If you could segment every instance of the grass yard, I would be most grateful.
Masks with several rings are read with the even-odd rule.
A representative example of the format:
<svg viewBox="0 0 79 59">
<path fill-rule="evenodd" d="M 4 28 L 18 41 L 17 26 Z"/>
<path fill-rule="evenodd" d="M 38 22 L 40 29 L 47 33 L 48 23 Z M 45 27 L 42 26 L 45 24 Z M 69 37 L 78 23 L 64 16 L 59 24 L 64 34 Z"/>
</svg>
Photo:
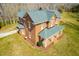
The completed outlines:
<svg viewBox="0 0 79 59">
<path fill-rule="evenodd" d="M 11 25 L 7 25 L 3 27 L 0 29 L 0 34 L 2 32 L 6 32 L 16 29 L 16 25 L 18 24 L 9 24 Z"/>
<path fill-rule="evenodd" d="M 30 55 L 37 56 L 38 54 L 38 56 L 42 55 L 43 56 L 51 56 L 55 55 L 53 56 L 57 55 L 62 56 L 60 55 L 69 56 L 73 56 L 71 55 L 78 56 L 79 54 L 79 37 L 78 39 L 79 35 L 79 22 L 77 20 L 79 19 L 78 14 L 79 13 L 72 14 L 74 13 L 70 13 L 64 12 L 62 15 L 63 21 L 64 23 L 63 24 L 65 27 L 64 34 L 60 41 L 54 45 L 52 43 L 52 46 L 45 50 L 34 48 L 29 44 L 31 43 L 29 43 L 25 40 L 17 33 L 3 38 L 0 38 L 0 55 L 20 55 L 18 56 L 23 55 Z"/>
</svg>

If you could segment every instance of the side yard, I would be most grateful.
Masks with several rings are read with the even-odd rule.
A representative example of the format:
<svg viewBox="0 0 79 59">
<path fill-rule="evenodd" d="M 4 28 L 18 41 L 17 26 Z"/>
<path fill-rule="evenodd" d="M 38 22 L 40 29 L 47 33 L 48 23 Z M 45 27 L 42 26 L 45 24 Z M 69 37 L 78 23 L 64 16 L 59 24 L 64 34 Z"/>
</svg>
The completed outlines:
<svg viewBox="0 0 79 59">
<path fill-rule="evenodd" d="M 7 25 L 1 28 L 0 29 L 0 33 L 5 32 L 6 32 L 16 29 L 16 25 L 18 24 L 9 24 L 11 25 Z"/>
</svg>

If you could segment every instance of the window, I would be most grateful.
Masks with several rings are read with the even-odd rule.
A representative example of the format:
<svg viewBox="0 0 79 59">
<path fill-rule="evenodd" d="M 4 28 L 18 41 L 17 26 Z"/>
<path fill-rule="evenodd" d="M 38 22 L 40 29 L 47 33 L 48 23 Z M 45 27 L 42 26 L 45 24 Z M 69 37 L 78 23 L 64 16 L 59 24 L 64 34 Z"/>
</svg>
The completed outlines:
<svg viewBox="0 0 79 59">
<path fill-rule="evenodd" d="M 25 33 L 23 29 L 21 33 L 23 34 L 21 35 L 25 35 Z"/>
<path fill-rule="evenodd" d="M 29 21 L 28 23 L 28 27 L 30 30 L 31 26 L 31 23 Z"/>
<path fill-rule="evenodd" d="M 41 31 L 43 28 L 43 26 L 41 26 Z"/>
<path fill-rule="evenodd" d="M 31 38 L 31 35 L 29 35 L 29 38 Z"/>
<path fill-rule="evenodd" d="M 27 37 L 28 36 L 24 37 L 27 38 Z"/>
<path fill-rule="evenodd" d="M 45 26 L 43 23 L 41 26 L 41 30 L 43 30 Z"/>
<path fill-rule="evenodd" d="M 24 24 L 24 23 L 23 19 L 19 17 L 19 22 L 20 24 Z"/>
<path fill-rule="evenodd" d="M 31 38 L 31 33 L 29 31 L 29 38 Z"/>
<path fill-rule="evenodd" d="M 30 32 L 33 28 L 33 25 L 31 21 L 27 21 L 26 25 Z"/>
<path fill-rule="evenodd" d="M 52 22 L 51 24 L 51 28 L 53 26 Z"/>
<path fill-rule="evenodd" d="M 31 22 L 29 21 L 27 21 L 26 25 L 29 30 L 33 29 L 32 28 Z"/>
</svg>

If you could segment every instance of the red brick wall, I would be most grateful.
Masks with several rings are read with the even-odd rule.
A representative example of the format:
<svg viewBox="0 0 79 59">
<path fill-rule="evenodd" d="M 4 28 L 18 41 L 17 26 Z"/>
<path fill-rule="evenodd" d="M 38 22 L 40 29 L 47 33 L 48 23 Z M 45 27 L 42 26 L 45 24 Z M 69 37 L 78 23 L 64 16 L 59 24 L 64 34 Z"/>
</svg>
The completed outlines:
<svg viewBox="0 0 79 59">
<path fill-rule="evenodd" d="M 44 27 L 47 27 L 46 23 L 41 23 L 43 24 L 36 25 L 35 28 L 35 41 L 38 42 L 39 40 L 39 34 L 38 36 L 39 32 L 40 32 L 44 29 L 46 28 Z M 43 28 L 42 29 L 42 27 L 43 27 Z"/>
</svg>

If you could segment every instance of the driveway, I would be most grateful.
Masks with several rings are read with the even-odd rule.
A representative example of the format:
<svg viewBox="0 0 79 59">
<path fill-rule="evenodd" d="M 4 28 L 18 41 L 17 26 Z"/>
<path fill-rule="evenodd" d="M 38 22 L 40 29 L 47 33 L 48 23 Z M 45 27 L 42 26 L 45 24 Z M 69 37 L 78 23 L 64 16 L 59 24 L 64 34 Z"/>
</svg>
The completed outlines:
<svg viewBox="0 0 79 59">
<path fill-rule="evenodd" d="M 12 34 L 17 33 L 18 29 L 16 30 L 10 31 L 8 32 L 0 33 L 0 38 L 2 38 Z"/>
</svg>

